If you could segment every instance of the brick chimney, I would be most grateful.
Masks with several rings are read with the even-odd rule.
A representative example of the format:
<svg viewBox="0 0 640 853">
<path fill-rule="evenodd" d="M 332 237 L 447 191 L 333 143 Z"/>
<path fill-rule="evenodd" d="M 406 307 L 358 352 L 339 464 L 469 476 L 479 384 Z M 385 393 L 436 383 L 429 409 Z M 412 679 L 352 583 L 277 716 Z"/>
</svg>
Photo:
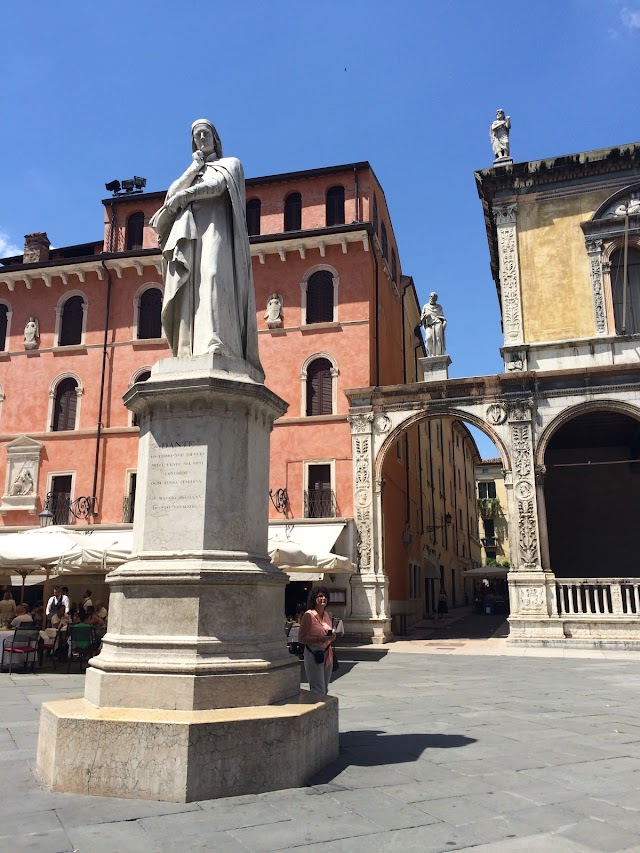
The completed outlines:
<svg viewBox="0 0 640 853">
<path fill-rule="evenodd" d="M 50 244 L 49 238 L 44 231 L 25 235 L 24 241 L 23 264 L 37 263 L 49 260 Z"/>
</svg>

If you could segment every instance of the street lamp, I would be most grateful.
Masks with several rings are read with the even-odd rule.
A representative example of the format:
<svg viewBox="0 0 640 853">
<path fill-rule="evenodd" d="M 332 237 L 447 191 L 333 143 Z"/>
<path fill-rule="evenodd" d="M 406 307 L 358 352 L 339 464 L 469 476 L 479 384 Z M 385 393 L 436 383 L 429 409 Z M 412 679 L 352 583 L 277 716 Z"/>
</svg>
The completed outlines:
<svg viewBox="0 0 640 853">
<path fill-rule="evenodd" d="M 445 528 L 450 526 L 452 522 L 452 517 L 450 513 L 446 513 L 444 519 L 444 524 L 429 526 L 427 526 L 427 530 L 432 533 L 439 529 Z"/>
<path fill-rule="evenodd" d="M 54 517 L 53 513 L 52 513 L 45 504 L 45 507 L 39 515 L 40 527 L 45 528 L 52 524 Z"/>
</svg>

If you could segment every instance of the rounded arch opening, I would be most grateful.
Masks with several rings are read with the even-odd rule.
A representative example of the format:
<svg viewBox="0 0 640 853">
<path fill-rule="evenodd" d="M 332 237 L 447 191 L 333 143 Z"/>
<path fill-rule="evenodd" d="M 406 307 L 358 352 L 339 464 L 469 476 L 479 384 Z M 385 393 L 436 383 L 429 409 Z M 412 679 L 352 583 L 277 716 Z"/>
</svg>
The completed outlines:
<svg viewBox="0 0 640 853">
<path fill-rule="evenodd" d="M 550 567 L 558 578 L 611 577 L 635 576 L 635 560 L 640 544 L 640 529 L 637 523 L 636 508 L 640 499 L 640 411 L 623 403 L 582 404 L 568 411 L 548 428 L 539 451 L 544 467 L 544 491 L 549 544 Z"/>
<path fill-rule="evenodd" d="M 389 579 L 389 601 L 392 618 L 396 616 L 394 632 L 398 632 L 401 619 L 412 625 L 426 619 L 443 618 L 441 592 L 445 593 L 447 610 L 475 603 L 478 610 L 488 606 L 496 623 L 502 622 L 508 611 L 507 575 L 510 565 L 507 500 L 503 471 L 510 468 L 508 453 L 498 434 L 485 422 L 469 413 L 452 409 L 440 414 L 420 412 L 410 415 L 391 429 L 377 452 L 374 464 L 374 476 L 380 492 L 381 552 L 385 574 Z M 483 624 L 492 634 L 497 626 L 491 618 Z M 373 428 L 383 427 L 385 414 Z"/>
</svg>

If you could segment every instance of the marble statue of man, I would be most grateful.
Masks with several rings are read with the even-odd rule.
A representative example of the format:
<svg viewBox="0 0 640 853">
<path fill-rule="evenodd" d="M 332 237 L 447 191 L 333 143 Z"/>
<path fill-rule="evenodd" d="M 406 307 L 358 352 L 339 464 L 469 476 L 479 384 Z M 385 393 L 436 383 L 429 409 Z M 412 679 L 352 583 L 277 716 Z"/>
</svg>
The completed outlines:
<svg viewBox="0 0 640 853">
<path fill-rule="evenodd" d="M 192 162 L 181 176 L 170 185 L 163 207 L 151 218 L 151 225 L 156 230 L 163 258 L 164 296 L 162 311 L 162 325 L 174 356 L 189 356 L 209 353 L 239 358 L 263 372 L 259 361 L 254 287 L 245 213 L 245 183 L 242 165 L 237 158 L 223 157 L 221 141 L 213 123 L 200 118 L 191 126 Z"/>
<path fill-rule="evenodd" d="M 503 110 L 496 111 L 496 118 L 492 123 L 490 127 L 490 138 L 492 147 L 496 160 L 510 157 L 510 149 L 509 134 L 511 127 L 510 116 L 506 116 Z"/>
<path fill-rule="evenodd" d="M 433 292 L 430 295 L 429 302 L 424 305 L 421 316 L 421 324 L 424 328 L 427 348 L 429 356 L 436 356 L 445 355 L 445 330 L 447 322 L 443 312 L 442 306 L 437 302 L 438 297 L 437 293 Z"/>
</svg>

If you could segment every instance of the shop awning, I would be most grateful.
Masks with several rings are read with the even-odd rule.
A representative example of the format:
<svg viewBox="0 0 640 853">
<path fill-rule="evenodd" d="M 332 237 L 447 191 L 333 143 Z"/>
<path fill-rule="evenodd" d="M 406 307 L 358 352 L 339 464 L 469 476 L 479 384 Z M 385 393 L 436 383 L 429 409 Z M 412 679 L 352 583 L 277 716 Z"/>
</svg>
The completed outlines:
<svg viewBox="0 0 640 853">
<path fill-rule="evenodd" d="M 347 522 L 337 522 L 325 524 L 305 524 L 305 523 L 270 525 L 268 547 L 270 558 L 274 564 L 291 575 L 295 574 L 295 580 L 319 580 L 325 572 L 349 574 L 353 573 L 356 567 L 348 558 L 331 551 Z M 301 573 L 312 573 L 314 577 L 302 578 Z"/>
<path fill-rule="evenodd" d="M 10 580 L 10 585 L 13 587 L 22 587 L 23 585 L 26 587 L 44 584 L 47 578 L 45 573 L 35 572 L 25 576 L 23 581 L 23 576 L 21 575 L 12 574 L 9 576 Z M 49 581 L 58 578 L 58 574 L 54 572 L 49 575 Z"/>
<path fill-rule="evenodd" d="M 463 576 L 466 577 L 477 578 L 477 579 L 493 577 L 499 577 L 506 578 L 509 571 L 509 567 L 480 567 L 469 570 L 463 572 Z"/>
</svg>

